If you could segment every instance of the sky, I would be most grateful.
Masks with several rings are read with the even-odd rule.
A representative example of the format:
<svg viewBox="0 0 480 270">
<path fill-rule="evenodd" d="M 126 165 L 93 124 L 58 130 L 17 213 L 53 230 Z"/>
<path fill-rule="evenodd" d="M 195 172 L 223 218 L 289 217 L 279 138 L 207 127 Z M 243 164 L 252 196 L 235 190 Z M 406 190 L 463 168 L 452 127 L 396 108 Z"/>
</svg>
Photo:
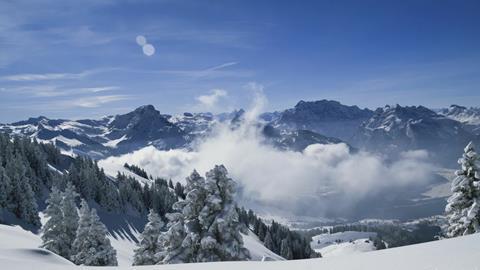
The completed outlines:
<svg viewBox="0 0 480 270">
<path fill-rule="evenodd" d="M 141 105 L 152 104 L 163 113 L 196 112 L 200 111 L 223 112 L 248 106 L 255 91 L 262 89 L 268 99 L 267 111 L 280 110 L 293 107 L 299 100 L 335 99 L 347 105 L 374 108 L 388 104 L 421 105 L 436 108 L 457 104 L 468 106 L 480 106 L 480 1 L 407 0 L 403 1 L 361 1 L 203 0 L 137 0 L 32 1 L 20 0 L 2 0 L 0 4 L 0 124 L 42 115 L 52 118 L 95 118 L 129 111 Z"/>
</svg>

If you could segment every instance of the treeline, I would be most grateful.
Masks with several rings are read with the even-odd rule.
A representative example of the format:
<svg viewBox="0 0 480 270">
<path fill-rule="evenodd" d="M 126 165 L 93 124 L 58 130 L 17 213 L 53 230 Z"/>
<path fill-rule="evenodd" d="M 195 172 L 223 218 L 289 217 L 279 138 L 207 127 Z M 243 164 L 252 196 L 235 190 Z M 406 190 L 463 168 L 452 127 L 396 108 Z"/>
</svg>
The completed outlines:
<svg viewBox="0 0 480 270">
<path fill-rule="evenodd" d="M 146 179 L 149 179 L 147 172 L 143 169 L 133 164 L 131 165 L 125 162 L 124 167 L 125 168 L 135 174 Z"/>
<path fill-rule="evenodd" d="M 107 211 L 118 212 L 126 212 L 129 208 L 141 213 L 147 213 L 148 209 L 153 209 L 162 215 L 172 211 L 172 206 L 179 198 L 184 198 L 183 187 L 179 183 L 173 189 L 169 188 L 167 180 L 159 178 L 152 180 L 151 184 L 142 186 L 133 178 L 118 173 L 116 180 L 108 177 L 96 162 L 86 157 L 69 158 L 70 163 L 67 170 L 57 170 L 66 165 L 65 156 L 61 155 L 60 151 L 51 144 L 42 144 L 25 137 L 11 137 L 0 132 L 0 208 L 10 212 L 20 219 L 35 226 L 40 226 L 38 203 L 44 201 L 53 186 L 63 191 L 69 183 L 73 184 L 80 197 L 88 201 L 94 202 Z"/>
<path fill-rule="evenodd" d="M 0 136 L 0 209 L 4 209 L 11 212 L 20 219 L 36 226 L 40 225 L 40 220 L 38 214 L 38 210 L 37 199 L 43 196 L 45 192 L 45 187 L 50 187 L 56 177 L 48 168 L 48 162 L 54 166 L 58 164 L 61 158 L 60 152 L 53 146 L 32 142 L 27 138 L 22 138 L 18 137 L 12 138 L 2 133 Z"/>
<path fill-rule="evenodd" d="M 239 220 L 254 232 L 264 244 L 267 248 L 288 260 L 314 258 L 322 256 L 310 248 L 311 237 L 306 237 L 294 231 L 291 231 L 289 228 L 278 223 L 273 220 L 270 226 L 268 225 L 261 219 L 251 210 L 247 211 L 243 208 L 238 209 L 239 215 Z"/>
</svg>

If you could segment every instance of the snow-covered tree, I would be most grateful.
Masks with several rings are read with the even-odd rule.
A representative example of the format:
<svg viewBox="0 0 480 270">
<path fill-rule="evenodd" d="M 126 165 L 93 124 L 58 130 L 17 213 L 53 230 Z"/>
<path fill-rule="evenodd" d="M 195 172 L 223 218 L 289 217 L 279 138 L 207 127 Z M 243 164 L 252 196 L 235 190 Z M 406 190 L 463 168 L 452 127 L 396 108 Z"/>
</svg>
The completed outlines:
<svg viewBox="0 0 480 270">
<path fill-rule="evenodd" d="M 1 165 L 2 163 L 0 158 L 0 209 L 2 208 L 6 208 L 7 206 L 8 199 L 8 195 L 10 192 L 11 186 L 9 177 L 6 174 L 4 169 Z"/>
<path fill-rule="evenodd" d="M 294 259 L 293 258 L 293 254 L 291 248 L 291 240 L 288 238 L 286 238 L 281 241 L 281 248 L 280 255 L 284 258 L 288 260 Z"/>
<path fill-rule="evenodd" d="M 82 200 L 80 211 L 80 217 L 75 242 L 74 240 L 71 259 L 75 264 L 80 265 L 107 266 L 113 266 L 117 265 L 116 252 L 111 245 L 109 240 L 107 237 L 107 229 L 100 221 L 95 209 L 90 210 L 86 201 Z"/>
<path fill-rule="evenodd" d="M 140 241 L 137 248 L 134 252 L 134 260 L 133 265 L 153 265 L 157 263 L 157 257 L 156 255 L 159 251 L 159 244 L 158 240 L 161 230 L 164 225 L 159 215 L 153 211 L 153 208 L 148 215 L 148 222 L 145 227 L 140 237 Z"/>
<path fill-rule="evenodd" d="M 247 260 L 250 256 L 248 251 L 243 245 L 243 239 L 240 232 L 244 230 L 244 226 L 240 223 L 234 200 L 236 185 L 232 178 L 228 178 L 226 169 L 222 164 L 206 173 L 205 189 L 207 194 L 205 201 L 205 205 L 201 211 L 198 218 L 202 228 L 201 241 L 200 239 L 201 248 L 197 256 L 197 262 Z"/>
<path fill-rule="evenodd" d="M 169 221 L 167 225 L 168 229 L 166 232 L 161 233 L 158 240 L 158 244 L 160 248 L 159 252 L 156 255 L 158 264 L 169 264 L 184 263 L 193 262 L 192 257 L 193 251 L 191 247 L 191 243 L 186 243 L 189 241 L 185 241 L 186 234 L 185 230 L 185 226 L 183 217 L 181 213 L 177 212 L 178 213 L 169 213 L 165 215 Z"/>
<path fill-rule="evenodd" d="M 206 196 L 205 185 L 205 179 L 199 175 L 195 169 L 191 175 L 186 178 L 186 183 L 185 192 L 187 193 L 185 200 L 179 201 L 173 204 L 173 209 L 179 212 L 166 215 L 169 220 L 168 226 L 168 231 L 162 234 L 159 239 L 160 244 L 163 248 L 157 255 L 159 261 L 164 264 L 181 263 L 196 262 L 196 255 L 201 247 L 199 242 L 201 238 L 202 230 L 198 217 L 204 206 Z"/>
<path fill-rule="evenodd" d="M 100 220 L 97 214 L 95 209 L 92 209 L 91 214 L 92 225 L 90 229 L 90 235 L 92 240 L 92 244 L 90 249 L 95 249 L 95 256 L 91 259 L 91 263 L 88 265 L 105 266 L 114 266 L 118 265 L 116 255 L 116 251 L 111 245 L 110 241 L 107 236 L 108 232 L 104 224 Z"/>
<path fill-rule="evenodd" d="M 40 225 L 40 220 L 38 214 L 38 208 L 33 190 L 26 175 L 26 168 L 24 164 L 26 163 L 19 154 L 14 154 L 12 159 L 7 161 L 6 170 L 7 176 L 9 177 L 11 185 L 10 192 L 8 196 L 8 207 L 17 217 L 34 225 Z"/>
<path fill-rule="evenodd" d="M 272 237 L 270 231 L 267 231 L 264 241 L 264 246 L 268 249 L 273 251 L 274 249 L 274 245 Z"/>
<path fill-rule="evenodd" d="M 185 200 L 174 203 L 173 208 L 179 213 L 169 214 L 168 231 L 159 237 L 159 241 L 164 248 L 158 255 L 162 263 L 199 262 L 246 260 L 250 257 L 248 250 L 243 247 L 243 239 L 239 232 L 246 228 L 239 222 L 239 218 L 234 200 L 235 190 L 235 182 L 227 176 L 227 171 L 224 166 L 217 166 L 206 174 L 206 179 L 202 177 L 195 171 L 186 179 L 185 194 Z"/>
<path fill-rule="evenodd" d="M 72 251 L 71 260 L 76 264 L 85 264 L 89 256 L 93 256 L 88 249 L 89 247 L 88 239 L 89 235 L 89 231 L 92 223 L 91 218 L 91 212 L 89 207 L 86 201 L 82 199 L 81 206 L 79 212 L 79 219 L 78 228 L 76 232 L 76 237 L 73 243 L 72 247 Z"/>
<path fill-rule="evenodd" d="M 67 254 L 68 258 L 72 255 L 71 251 L 73 243 L 76 237 L 79 219 L 78 213 L 75 201 L 79 194 L 75 192 L 75 187 L 69 182 L 66 187 L 62 198 L 60 207 L 63 214 L 63 229 L 62 236 L 67 246 Z"/>
<path fill-rule="evenodd" d="M 64 233 L 64 222 L 63 214 L 62 210 L 60 206 L 62 201 L 62 193 L 55 187 L 53 187 L 47 200 L 47 207 L 45 211 L 45 214 L 48 219 L 46 223 L 42 226 L 42 233 L 43 233 L 41 237 L 43 242 L 42 247 L 43 247 L 63 257 L 68 258 L 70 251 L 66 239 L 63 237 Z"/>
<path fill-rule="evenodd" d="M 474 144 L 471 142 L 465 147 L 463 157 L 457 162 L 462 166 L 460 170 L 456 171 L 457 176 L 452 183 L 452 195 L 448 198 L 446 209 L 447 225 L 445 231 L 446 237 L 454 237 L 473 233 L 480 232 L 480 228 L 479 224 L 480 220 L 480 176 L 476 162 L 478 161 L 478 156 L 474 148 Z"/>
<path fill-rule="evenodd" d="M 177 202 L 173 208 L 182 211 L 182 216 L 184 220 L 186 236 L 183 246 L 188 248 L 191 255 L 191 262 L 197 262 L 197 256 L 201 248 L 200 241 L 204 232 L 199 220 L 199 216 L 205 205 L 205 202 L 207 195 L 205 187 L 205 179 L 199 175 L 195 169 L 190 176 L 186 178 L 186 183 L 185 192 L 187 193 L 185 200 Z"/>
</svg>

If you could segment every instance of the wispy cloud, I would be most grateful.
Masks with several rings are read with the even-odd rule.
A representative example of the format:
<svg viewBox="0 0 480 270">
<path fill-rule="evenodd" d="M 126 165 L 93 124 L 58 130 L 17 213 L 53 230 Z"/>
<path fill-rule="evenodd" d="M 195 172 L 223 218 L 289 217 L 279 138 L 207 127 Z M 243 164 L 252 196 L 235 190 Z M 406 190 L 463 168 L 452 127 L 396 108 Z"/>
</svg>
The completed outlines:
<svg viewBox="0 0 480 270">
<path fill-rule="evenodd" d="M 60 86 L 48 85 L 37 85 L 35 86 L 8 87 L 0 88 L 0 92 L 6 92 L 16 94 L 28 94 L 34 97 L 53 97 L 68 96 L 86 94 L 117 90 L 120 87 L 116 86 L 100 86 L 94 87 L 72 88 Z"/>
<path fill-rule="evenodd" d="M 0 77 L 0 80 L 7 81 L 21 82 L 36 81 L 59 80 L 65 80 L 80 79 L 103 71 L 99 69 L 92 69 L 94 70 L 89 70 L 78 73 L 51 73 L 35 74 L 29 73 L 8 75 Z"/>
<path fill-rule="evenodd" d="M 70 106 L 73 106 L 87 108 L 95 108 L 108 103 L 125 100 L 131 99 L 131 95 L 102 95 L 104 96 L 85 97 L 76 99 L 69 101 L 65 104 L 70 104 Z"/>
<path fill-rule="evenodd" d="M 226 62 L 228 63 L 224 63 L 207 69 L 204 70 L 207 71 L 214 71 L 226 68 L 232 66 L 239 64 L 236 62 Z"/>
<path fill-rule="evenodd" d="M 253 76 L 253 72 L 246 70 L 228 70 L 228 68 L 238 65 L 238 62 L 228 62 L 214 66 L 202 69 L 174 69 L 152 70 L 131 70 L 127 69 L 127 71 L 130 71 L 142 73 L 148 73 L 168 75 L 186 77 L 194 79 L 207 78 L 221 78 L 225 77 L 244 78 Z"/>
</svg>

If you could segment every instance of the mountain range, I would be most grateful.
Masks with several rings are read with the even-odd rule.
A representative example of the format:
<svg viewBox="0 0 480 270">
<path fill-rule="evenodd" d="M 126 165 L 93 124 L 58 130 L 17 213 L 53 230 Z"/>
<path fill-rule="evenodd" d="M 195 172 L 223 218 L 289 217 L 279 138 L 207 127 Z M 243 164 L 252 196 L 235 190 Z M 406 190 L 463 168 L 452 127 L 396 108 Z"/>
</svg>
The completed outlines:
<svg viewBox="0 0 480 270">
<path fill-rule="evenodd" d="M 336 101 L 320 100 L 318 101 L 300 101 L 293 108 L 282 111 L 261 114 L 259 122 L 267 142 L 281 149 L 299 151 L 314 143 L 324 144 L 345 142 L 353 149 L 360 149 L 387 154 L 394 154 L 406 150 L 425 149 L 432 153 L 432 157 L 440 163 L 447 164 L 459 156 L 464 145 L 469 141 L 480 142 L 480 109 L 453 105 L 449 108 L 434 110 L 421 106 L 385 106 L 374 111 L 353 106 L 344 105 Z M 161 150 L 184 148 L 191 148 L 195 140 L 209 135 L 217 123 L 226 123 L 233 126 L 245 115 L 243 110 L 220 114 L 187 112 L 179 115 L 162 114 L 151 105 L 140 107 L 129 113 L 95 119 L 70 120 L 64 119 L 49 119 L 42 116 L 8 124 L 0 124 L 0 130 L 10 134 L 28 136 L 42 142 L 52 142 L 65 153 L 85 155 L 98 159 L 130 152 L 151 145 Z"/>
</svg>

